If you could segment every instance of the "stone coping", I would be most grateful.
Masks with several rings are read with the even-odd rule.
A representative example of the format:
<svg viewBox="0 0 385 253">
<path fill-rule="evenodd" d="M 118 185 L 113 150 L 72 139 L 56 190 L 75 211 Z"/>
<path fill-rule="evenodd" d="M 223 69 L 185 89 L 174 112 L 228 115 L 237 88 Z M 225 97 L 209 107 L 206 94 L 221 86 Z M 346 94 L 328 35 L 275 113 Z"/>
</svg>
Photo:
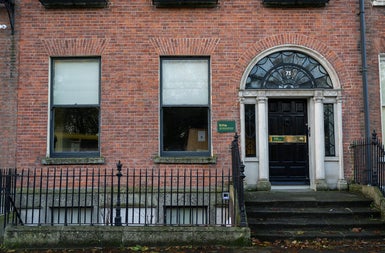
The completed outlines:
<svg viewBox="0 0 385 253">
<path fill-rule="evenodd" d="M 141 245 L 152 246 L 195 245 L 223 245 L 242 246 L 251 245 L 250 229 L 247 227 L 223 227 L 207 226 L 187 227 L 179 226 L 175 227 L 169 226 L 122 226 L 120 227 L 114 226 L 14 226 L 8 226 L 5 231 L 3 245 L 8 248 L 29 248 L 66 247 L 113 247 Z"/>
</svg>

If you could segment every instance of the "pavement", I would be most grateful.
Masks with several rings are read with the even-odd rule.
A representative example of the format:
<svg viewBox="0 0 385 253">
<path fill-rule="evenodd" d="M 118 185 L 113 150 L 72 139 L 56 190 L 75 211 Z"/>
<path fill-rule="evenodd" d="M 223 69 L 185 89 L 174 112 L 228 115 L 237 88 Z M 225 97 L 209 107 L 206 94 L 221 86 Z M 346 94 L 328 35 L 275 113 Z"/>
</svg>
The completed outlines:
<svg viewBox="0 0 385 253">
<path fill-rule="evenodd" d="M 7 253 L 75 253 L 79 252 L 102 253 L 132 253 L 136 252 L 153 253 L 246 253 L 341 253 L 385 253 L 385 238 L 374 240 L 350 240 L 346 239 L 338 240 L 330 240 L 321 238 L 303 241 L 293 240 L 273 241 L 275 242 L 260 241 L 254 237 L 250 246 L 241 247 L 221 246 L 154 246 L 149 247 L 140 245 L 136 246 L 111 248 L 103 248 L 99 247 L 78 249 L 74 248 L 62 249 L 28 249 L 8 250 L 0 247 L 0 253 Z M 247 197 L 254 198 L 265 199 L 266 201 L 279 200 L 292 201 L 292 199 L 301 199 L 304 201 L 310 201 L 319 199 L 328 200 L 336 200 L 337 197 L 342 201 L 346 201 L 350 199 L 360 199 L 365 197 L 347 192 L 335 192 L 331 191 L 321 192 L 292 192 L 289 194 L 286 192 L 272 191 L 270 192 L 261 192 L 245 193 L 253 195 Z"/>
<path fill-rule="evenodd" d="M 132 253 L 136 252 L 153 253 L 236 253 L 318 253 L 316 252 L 325 253 L 380 253 L 385 252 L 385 237 L 384 239 L 373 241 L 354 241 L 350 240 L 330 241 L 323 239 L 318 239 L 311 241 L 289 241 L 263 242 L 254 239 L 252 245 L 253 246 L 241 247 L 219 246 L 163 246 L 155 247 L 139 246 L 108 248 L 99 248 L 101 247 L 76 249 L 77 248 L 59 249 L 28 249 L 8 250 L 0 247 L 0 252 L 3 253 L 74 253 L 82 252 L 99 253 Z"/>
</svg>

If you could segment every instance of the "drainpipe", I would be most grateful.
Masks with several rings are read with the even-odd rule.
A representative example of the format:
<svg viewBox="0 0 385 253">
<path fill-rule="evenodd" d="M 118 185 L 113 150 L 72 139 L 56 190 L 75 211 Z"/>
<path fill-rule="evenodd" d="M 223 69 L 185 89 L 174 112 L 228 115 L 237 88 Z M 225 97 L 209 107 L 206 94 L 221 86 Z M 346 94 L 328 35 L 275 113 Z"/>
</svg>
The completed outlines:
<svg viewBox="0 0 385 253">
<path fill-rule="evenodd" d="M 366 36 L 365 13 L 365 0 L 359 0 L 359 4 L 360 12 L 359 11 L 360 19 L 360 24 L 361 50 L 362 72 L 363 93 L 364 107 L 364 114 L 365 134 L 365 138 L 369 141 L 371 140 L 370 127 L 369 103 L 368 90 L 367 69 L 366 46 Z M 367 162 L 368 178 L 368 184 L 370 184 L 372 180 L 371 181 L 372 175 L 372 169 L 371 152 L 370 147 L 371 146 L 367 145 L 367 159 L 366 164 Z"/>
<path fill-rule="evenodd" d="M 368 91 L 367 70 L 366 48 L 366 34 L 365 15 L 364 0 L 359 0 L 360 4 L 360 25 L 361 45 L 361 49 L 362 71 L 363 90 L 364 102 L 364 109 L 365 131 L 365 137 L 367 138 L 371 138 L 370 131 L 369 106 Z"/>
</svg>

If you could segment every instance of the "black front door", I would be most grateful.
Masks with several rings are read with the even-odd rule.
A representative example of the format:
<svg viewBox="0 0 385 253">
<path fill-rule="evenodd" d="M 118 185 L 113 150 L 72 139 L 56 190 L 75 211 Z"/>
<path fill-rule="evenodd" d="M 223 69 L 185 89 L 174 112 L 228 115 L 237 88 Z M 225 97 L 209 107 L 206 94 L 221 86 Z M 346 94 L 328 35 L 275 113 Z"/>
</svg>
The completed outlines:
<svg viewBox="0 0 385 253">
<path fill-rule="evenodd" d="M 307 120 L 307 101 L 302 99 L 269 99 L 268 108 L 269 148 L 269 165 L 270 181 L 273 185 L 288 184 L 304 185 L 309 184 L 308 151 Z"/>
</svg>

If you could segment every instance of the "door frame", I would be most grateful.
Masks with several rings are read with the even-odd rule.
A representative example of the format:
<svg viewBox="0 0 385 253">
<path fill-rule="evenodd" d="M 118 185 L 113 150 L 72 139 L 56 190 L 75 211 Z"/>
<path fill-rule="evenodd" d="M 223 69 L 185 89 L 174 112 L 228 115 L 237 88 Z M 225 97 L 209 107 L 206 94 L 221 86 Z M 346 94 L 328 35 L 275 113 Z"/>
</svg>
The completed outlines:
<svg viewBox="0 0 385 253">
<path fill-rule="evenodd" d="M 266 151 L 268 148 L 268 132 L 267 125 L 268 109 L 267 107 L 269 99 L 302 99 L 307 100 L 307 112 L 309 131 L 308 145 L 309 169 L 309 176 L 310 184 L 307 188 L 318 190 L 325 190 L 335 188 L 344 189 L 346 185 L 346 181 L 344 178 L 343 161 L 342 156 L 343 152 L 342 143 L 342 107 L 341 90 L 244 90 L 239 93 L 240 97 L 240 120 L 241 129 L 240 134 L 241 148 L 241 155 L 245 165 L 246 183 L 246 188 L 261 190 L 271 190 L 272 186 L 269 180 L 269 162 L 269 155 Z M 323 127 L 319 128 L 314 126 L 323 126 L 323 103 L 330 103 L 334 104 L 335 110 L 335 128 L 336 156 L 331 158 L 325 158 L 323 153 L 324 141 Z M 254 104 L 255 108 L 256 148 L 256 157 L 245 157 L 245 137 L 244 104 Z M 328 177 L 324 161 L 333 162 L 333 173 L 338 174 Z M 297 187 L 303 190 L 303 186 L 293 186 L 293 188 Z"/>
</svg>

